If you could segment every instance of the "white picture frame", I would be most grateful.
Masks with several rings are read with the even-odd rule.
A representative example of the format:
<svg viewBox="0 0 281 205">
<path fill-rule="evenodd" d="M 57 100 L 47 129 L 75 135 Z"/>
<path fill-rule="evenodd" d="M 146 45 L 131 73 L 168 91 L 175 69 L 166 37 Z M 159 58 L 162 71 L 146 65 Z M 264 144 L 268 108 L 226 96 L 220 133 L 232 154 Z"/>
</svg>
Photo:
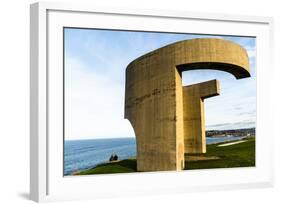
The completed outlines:
<svg viewBox="0 0 281 205">
<path fill-rule="evenodd" d="M 146 10 L 117 8 L 98 8 L 93 5 L 86 4 L 52 3 L 39 3 L 31 4 L 30 17 L 30 75 L 31 79 L 30 86 L 30 117 L 31 121 L 30 134 L 30 198 L 36 202 L 45 201 L 81 199 L 91 199 L 103 197 L 107 197 L 180 192 L 214 190 L 273 186 L 273 133 L 271 127 L 272 114 L 270 98 L 272 94 L 267 91 L 271 89 L 271 78 L 273 71 L 272 61 L 273 39 L 273 19 L 269 17 L 238 16 L 234 15 L 190 12 Z M 62 104 L 63 100 L 62 93 L 62 39 L 62 27 L 101 28 L 127 30 L 160 31 L 232 35 L 251 36 L 257 37 L 257 118 L 256 167 L 243 168 L 201 170 L 178 172 L 163 172 L 98 176 L 70 177 L 63 177 L 62 168 L 62 153 L 63 149 L 62 126 Z M 112 186 L 118 184 L 118 188 Z"/>
</svg>

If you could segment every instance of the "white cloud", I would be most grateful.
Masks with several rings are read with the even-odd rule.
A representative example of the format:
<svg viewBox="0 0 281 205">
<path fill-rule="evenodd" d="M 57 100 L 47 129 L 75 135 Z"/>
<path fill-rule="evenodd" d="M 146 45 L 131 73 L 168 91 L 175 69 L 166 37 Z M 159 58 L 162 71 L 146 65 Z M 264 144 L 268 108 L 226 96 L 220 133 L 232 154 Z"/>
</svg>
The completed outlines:
<svg viewBox="0 0 281 205">
<path fill-rule="evenodd" d="M 71 139 L 116 137 L 133 137 L 134 133 L 133 129 L 128 121 L 124 117 L 124 85 L 116 82 L 112 79 L 112 76 L 102 74 L 94 72 L 84 72 L 84 70 L 88 70 L 83 63 L 80 62 L 76 59 L 67 59 L 65 80 L 66 84 L 65 91 L 65 123 L 66 139 Z"/>
<path fill-rule="evenodd" d="M 247 51 L 248 56 L 250 60 L 255 58 L 256 56 L 256 47 L 254 46 L 244 46 L 244 47 Z"/>
</svg>

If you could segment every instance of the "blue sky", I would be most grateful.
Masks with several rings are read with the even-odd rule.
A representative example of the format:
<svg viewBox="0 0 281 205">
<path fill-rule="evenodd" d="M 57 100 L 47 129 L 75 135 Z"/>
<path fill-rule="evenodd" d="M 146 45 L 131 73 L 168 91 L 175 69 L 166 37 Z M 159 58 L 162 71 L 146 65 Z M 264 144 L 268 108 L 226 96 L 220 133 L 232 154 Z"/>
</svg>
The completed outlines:
<svg viewBox="0 0 281 205">
<path fill-rule="evenodd" d="M 210 37 L 223 38 L 239 44 L 247 50 L 250 61 L 251 77 L 245 79 L 237 80 L 230 74 L 222 71 L 206 70 L 199 70 L 183 72 L 183 85 L 187 85 L 214 79 L 219 79 L 221 91 L 219 96 L 209 98 L 205 100 L 205 109 L 206 129 L 230 129 L 255 127 L 256 117 L 256 38 L 244 37 L 216 36 L 166 33 L 138 32 L 86 29 L 73 29 L 67 28 L 65 31 L 65 135 L 66 139 L 84 139 L 103 138 L 126 137 L 134 137 L 134 133 L 130 124 L 124 117 L 125 71 L 127 65 L 136 58 L 148 52 L 177 41 L 196 38 L 206 38 Z"/>
</svg>

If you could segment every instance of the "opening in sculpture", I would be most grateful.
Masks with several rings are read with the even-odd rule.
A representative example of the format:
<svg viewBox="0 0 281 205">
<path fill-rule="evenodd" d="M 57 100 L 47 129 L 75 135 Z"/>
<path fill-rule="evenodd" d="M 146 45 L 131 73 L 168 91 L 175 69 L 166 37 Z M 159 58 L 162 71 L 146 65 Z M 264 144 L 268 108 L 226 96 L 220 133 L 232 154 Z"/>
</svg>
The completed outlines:
<svg viewBox="0 0 281 205">
<path fill-rule="evenodd" d="M 255 166 L 255 137 L 256 93 L 255 82 L 256 78 L 255 65 L 255 37 L 221 36 L 167 33 L 64 28 L 64 61 L 65 95 L 64 176 L 155 171 L 177 171 L 195 169 L 244 167 Z"/>
</svg>

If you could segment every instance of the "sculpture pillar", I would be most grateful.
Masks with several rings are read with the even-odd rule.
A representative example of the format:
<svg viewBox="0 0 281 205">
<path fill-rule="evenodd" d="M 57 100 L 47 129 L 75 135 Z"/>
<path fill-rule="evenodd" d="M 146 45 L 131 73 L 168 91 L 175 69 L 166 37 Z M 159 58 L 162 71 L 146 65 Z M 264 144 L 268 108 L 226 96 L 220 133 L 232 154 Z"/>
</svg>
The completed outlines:
<svg viewBox="0 0 281 205">
<path fill-rule="evenodd" d="M 190 153 L 205 153 L 206 151 L 205 123 L 204 104 L 204 99 L 215 96 L 219 95 L 219 81 L 215 80 L 210 80 L 212 81 L 208 81 L 183 87 L 183 104 L 184 136 L 184 140 L 185 154 Z"/>
</svg>

